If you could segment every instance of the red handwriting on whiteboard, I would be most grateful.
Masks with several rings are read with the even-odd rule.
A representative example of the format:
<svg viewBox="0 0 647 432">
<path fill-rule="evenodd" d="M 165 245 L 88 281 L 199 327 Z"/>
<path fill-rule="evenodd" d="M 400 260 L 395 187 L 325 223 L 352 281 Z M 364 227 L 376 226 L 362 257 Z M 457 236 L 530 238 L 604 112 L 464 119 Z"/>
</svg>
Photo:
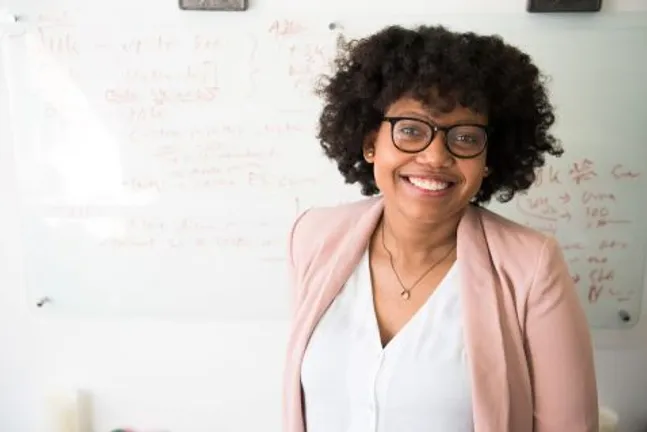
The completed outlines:
<svg viewBox="0 0 647 432">
<path fill-rule="evenodd" d="M 531 209 L 526 209 L 519 199 L 516 202 L 517 209 L 523 214 L 530 217 L 547 221 L 554 222 L 558 219 L 553 216 L 554 212 L 537 211 L 536 209 L 542 202 L 540 198 L 540 201 L 533 200 L 529 200 Z M 548 203 L 545 200 L 544 203 Z"/>
<path fill-rule="evenodd" d="M 631 220 L 612 218 L 609 208 L 603 205 L 590 205 L 585 207 L 585 215 L 588 219 L 587 228 L 601 228 L 609 225 L 622 224 L 630 224 Z M 596 195 L 601 196 L 601 193 Z M 595 194 L 590 195 L 594 196 Z"/>
<path fill-rule="evenodd" d="M 626 249 L 627 247 L 627 243 L 615 240 L 603 240 L 600 242 L 599 249 L 602 251 L 606 249 Z"/>
<path fill-rule="evenodd" d="M 588 159 L 583 159 L 582 161 L 573 163 L 569 173 L 574 182 L 579 185 L 583 182 L 590 180 L 598 175 L 597 174 L 594 169 L 593 162 Z"/>
<path fill-rule="evenodd" d="M 601 283 L 607 281 L 612 281 L 614 278 L 614 271 L 603 268 L 605 267 L 596 268 L 591 270 L 589 274 L 589 278 L 592 283 Z"/>
<path fill-rule="evenodd" d="M 607 218 L 609 215 L 609 211 L 607 207 L 605 206 L 588 206 L 585 208 L 587 217 L 600 218 Z"/>
<path fill-rule="evenodd" d="M 276 20 L 268 27 L 268 33 L 272 34 L 276 36 L 282 36 L 295 35 L 303 32 L 307 29 L 303 25 L 291 20 Z"/>
<path fill-rule="evenodd" d="M 613 168 L 611 172 L 612 176 L 616 179 L 631 179 L 636 178 L 640 176 L 640 173 L 633 172 L 625 168 L 624 168 L 622 164 L 618 164 L 613 167 Z"/>
<path fill-rule="evenodd" d="M 58 30 L 54 27 L 51 30 L 43 27 L 39 27 L 38 30 L 42 47 L 50 51 L 51 53 L 59 55 L 79 55 L 80 51 L 78 42 L 70 32 Z"/>
<path fill-rule="evenodd" d="M 611 193 L 599 193 L 587 191 L 582 192 L 582 203 L 587 204 L 592 201 L 616 201 L 615 195 Z"/>
<path fill-rule="evenodd" d="M 548 204 L 548 198 L 546 197 L 541 197 L 537 198 L 529 198 L 528 200 L 530 209 L 535 209 L 540 206 L 544 206 Z"/>
<path fill-rule="evenodd" d="M 541 168 L 537 170 L 536 175 L 536 179 L 533 185 L 537 187 L 545 183 L 554 184 L 561 184 L 559 176 L 560 172 L 553 167 L 549 166 L 546 173 L 546 168 Z"/>
<path fill-rule="evenodd" d="M 593 304 L 597 302 L 599 298 L 602 293 L 604 287 L 602 285 L 592 284 L 591 284 L 589 288 L 588 299 L 589 303 Z"/>
<path fill-rule="evenodd" d="M 589 288 L 588 299 L 590 303 L 596 303 L 601 295 L 604 291 L 604 283 L 609 283 L 613 282 L 615 274 L 613 270 L 610 270 L 603 267 L 593 268 L 589 273 L 589 281 L 590 283 Z"/>
<path fill-rule="evenodd" d="M 563 245 L 562 248 L 564 250 L 583 250 L 584 248 L 584 246 L 582 244 L 578 242 L 579 243 L 571 243 Z"/>
<path fill-rule="evenodd" d="M 587 260 L 589 262 L 587 263 L 598 264 L 603 264 L 607 262 L 608 261 L 607 257 L 603 256 L 589 256 Z"/>
<path fill-rule="evenodd" d="M 587 225 L 588 228 L 601 228 L 605 227 L 609 225 L 624 224 L 629 224 L 632 222 L 628 220 L 623 220 L 601 219 L 596 219 L 598 220 L 590 221 Z"/>
</svg>

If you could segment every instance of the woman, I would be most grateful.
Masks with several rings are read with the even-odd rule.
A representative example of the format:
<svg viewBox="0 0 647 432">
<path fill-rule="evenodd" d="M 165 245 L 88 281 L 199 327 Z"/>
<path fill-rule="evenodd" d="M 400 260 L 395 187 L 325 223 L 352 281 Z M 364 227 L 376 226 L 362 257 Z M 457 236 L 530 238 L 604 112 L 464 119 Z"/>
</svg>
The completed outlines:
<svg viewBox="0 0 647 432">
<path fill-rule="evenodd" d="M 454 33 L 440 27 L 421 27 L 414 30 L 392 27 L 345 47 L 337 61 L 337 71 L 319 89 L 326 102 L 320 121 L 319 138 L 327 156 L 336 162 L 347 183 L 360 183 L 364 195 L 380 195 L 355 203 L 306 211 L 295 223 L 291 233 L 289 257 L 295 293 L 295 308 L 284 387 L 286 432 L 427 432 L 598 432 L 597 394 L 591 342 L 585 317 L 557 241 L 492 213 L 479 206 L 496 196 L 503 202 L 532 185 L 535 169 L 544 165 L 544 154 L 559 156 L 563 152 L 549 130 L 555 119 L 540 73 L 529 56 L 493 37 Z"/>
</svg>

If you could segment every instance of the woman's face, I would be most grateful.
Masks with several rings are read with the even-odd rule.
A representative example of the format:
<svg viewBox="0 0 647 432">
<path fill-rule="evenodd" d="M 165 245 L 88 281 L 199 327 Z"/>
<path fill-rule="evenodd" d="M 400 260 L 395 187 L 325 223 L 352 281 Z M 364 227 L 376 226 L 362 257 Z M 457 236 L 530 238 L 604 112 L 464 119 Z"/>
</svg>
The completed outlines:
<svg viewBox="0 0 647 432">
<path fill-rule="evenodd" d="M 392 137 L 392 124 L 384 120 L 376 133 L 371 136 L 364 145 L 364 153 L 366 160 L 374 165 L 374 174 L 376 183 L 384 198 L 386 206 L 391 206 L 406 217 L 420 222 L 431 223 L 441 222 L 463 211 L 479 190 L 483 179 L 487 174 L 485 150 L 474 158 L 458 158 L 450 153 L 445 144 L 446 137 L 444 132 L 437 132 L 428 148 L 415 153 L 407 153 L 400 150 L 394 145 Z M 410 98 L 401 98 L 389 107 L 384 116 L 389 117 L 411 117 L 442 127 L 464 124 L 472 124 L 487 125 L 487 117 L 460 106 L 447 113 L 432 112 L 416 99 Z M 405 124 L 399 124 L 396 133 L 403 141 L 419 133 L 416 129 Z M 465 146 L 474 141 L 470 134 L 461 135 L 454 142 Z"/>
</svg>

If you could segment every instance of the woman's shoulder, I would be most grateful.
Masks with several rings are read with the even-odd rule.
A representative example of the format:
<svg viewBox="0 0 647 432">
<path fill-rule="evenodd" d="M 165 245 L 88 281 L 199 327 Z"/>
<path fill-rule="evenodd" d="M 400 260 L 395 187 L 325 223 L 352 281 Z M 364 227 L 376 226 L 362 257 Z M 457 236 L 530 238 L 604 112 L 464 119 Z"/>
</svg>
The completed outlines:
<svg viewBox="0 0 647 432">
<path fill-rule="evenodd" d="M 514 248 L 520 247 L 528 251 L 533 250 L 538 251 L 546 247 L 547 244 L 557 243 L 557 241 L 553 236 L 527 226 L 493 211 L 483 208 L 477 208 L 484 233 L 488 240 L 488 244 L 500 245 Z"/>
<path fill-rule="evenodd" d="M 325 250 L 329 251 L 334 250 L 336 245 L 342 243 L 346 237 L 354 232 L 354 228 L 373 219 L 375 215 L 381 211 L 381 199 L 377 196 L 356 201 L 330 206 L 318 206 L 309 208 L 301 212 L 293 223 L 289 235 L 290 256 L 292 260 L 307 260 L 317 251 Z"/>
<path fill-rule="evenodd" d="M 556 237 L 527 226 L 486 209 L 479 208 L 478 212 L 487 252 L 487 259 L 491 261 L 498 272 L 503 272 L 507 280 L 513 281 L 515 285 L 527 286 L 537 277 L 544 278 L 556 277 L 565 278 L 569 273 L 562 249 Z M 518 290 L 520 286 L 515 286 Z"/>
<path fill-rule="evenodd" d="M 379 203 L 379 198 L 374 197 L 328 206 L 316 206 L 308 208 L 300 213 L 293 225 L 298 227 L 301 232 L 308 232 L 313 230 L 320 234 L 326 231 L 333 231 L 337 228 L 350 224 Z"/>
</svg>

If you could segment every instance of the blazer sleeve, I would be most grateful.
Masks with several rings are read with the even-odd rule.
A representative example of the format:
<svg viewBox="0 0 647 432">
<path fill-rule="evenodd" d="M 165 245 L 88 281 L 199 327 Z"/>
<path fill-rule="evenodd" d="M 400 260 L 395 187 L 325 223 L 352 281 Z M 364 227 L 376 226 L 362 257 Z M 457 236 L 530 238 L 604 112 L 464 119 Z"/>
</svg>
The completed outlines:
<svg viewBox="0 0 647 432">
<path fill-rule="evenodd" d="M 540 254 L 534 278 L 527 299 L 527 305 L 525 341 L 532 383 L 534 408 L 534 432 L 598 432 L 598 400 L 592 343 L 586 318 L 560 247 L 554 239 L 550 238 L 545 242 Z"/>
</svg>

